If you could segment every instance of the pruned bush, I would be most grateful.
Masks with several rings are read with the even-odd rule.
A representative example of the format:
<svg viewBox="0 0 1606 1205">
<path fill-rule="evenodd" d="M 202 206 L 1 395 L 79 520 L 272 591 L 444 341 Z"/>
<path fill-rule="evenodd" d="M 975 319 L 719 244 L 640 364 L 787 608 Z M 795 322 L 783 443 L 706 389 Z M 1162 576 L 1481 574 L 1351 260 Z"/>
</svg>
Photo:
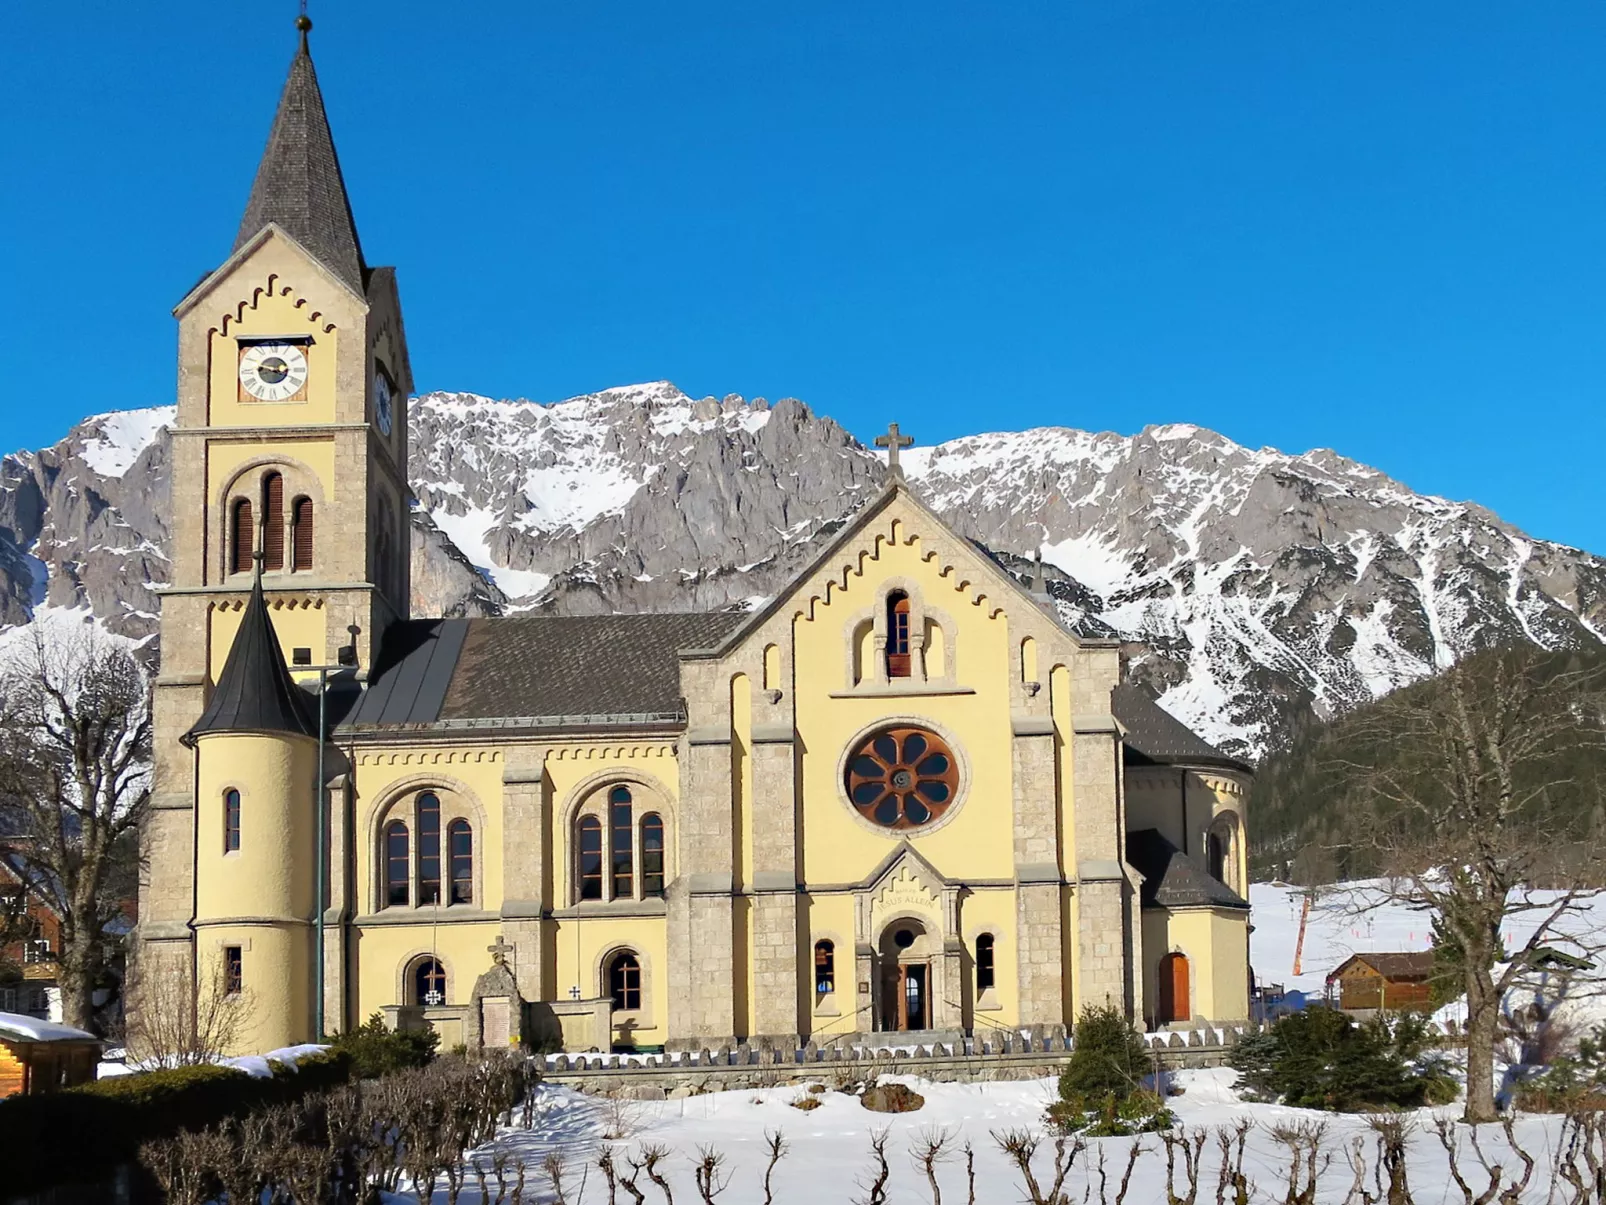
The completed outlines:
<svg viewBox="0 0 1606 1205">
<path fill-rule="evenodd" d="M 1047 1108 L 1046 1121 L 1058 1134 L 1083 1133 L 1094 1137 L 1127 1135 L 1169 1128 L 1176 1120 L 1158 1093 L 1144 1083 L 1157 1072 L 1152 1055 L 1142 1037 L 1119 1010 L 1106 1006 L 1086 1008 L 1074 1028 L 1072 1053 L 1059 1080 L 1060 1099 Z"/>
<path fill-rule="evenodd" d="M 1457 1091 L 1443 1056 L 1430 1048 L 1430 1032 L 1425 1018 L 1409 1013 L 1387 1018 L 1378 1015 L 1359 1025 L 1344 1012 L 1325 1006 L 1315 1006 L 1287 1015 L 1268 1028 L 1244 1035 L 1234 1049 L 1230 1064 L 1240 1073 L 1236 1088 L 1251 1099 L 1299 1107 L 1352 1112 L 1448 1103 Z"/>
<path fill-rule="evenodd" d="M 439 1034 L 431 1027 L 420 1030 L 391 1030 L 386 1026 L 380 1013 L 375 1012 L 363 1025 L 333 1038 L 333 1048 L 346 1052 L 352 1060 L 353 1073 L 359 1079 L 372 1079 L 404 1070 L 425 1066 L 434 1059 L 439 1041 Z"/>
</svg>

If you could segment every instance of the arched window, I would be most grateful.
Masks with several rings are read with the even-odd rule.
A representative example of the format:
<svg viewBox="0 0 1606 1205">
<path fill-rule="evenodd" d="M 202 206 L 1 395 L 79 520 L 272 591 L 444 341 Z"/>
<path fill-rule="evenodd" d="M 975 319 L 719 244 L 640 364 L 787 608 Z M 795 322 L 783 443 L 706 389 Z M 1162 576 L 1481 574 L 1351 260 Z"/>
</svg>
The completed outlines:
<svg viewBox="0 0 1606 1205">
<path fill-rule="evenodd" d="M 444 970 L 439 961 L 431 957 L 420 960 L 414 969 L 413 980 L 414 1004 L 429 1006 L 441 1005 L 446 1002 L 446 978 Z"/>
<path fill-rule="evenodd" d="M 224 807 L 224 852 L 237 852 L 240 848 L 241 797 L 239 791 L 231 788 L 225 791 L 223 799 Z"/>
<path fill-rule="evenodd" d="M 398 820 L 387 825 L 385 832 L 386 906 L 406 906 L 409 901 L 410 859 L 409 854 L 409 836 L 407 826 Z"/>
<path fill-rule="evenodd" d="M 433 793 L 426 792 L 418 797 L 417 806 L 419 842 L 418 858 L 419 900 L 420 905 L 438 904 L 441 900 L 440 802 Z"/>
<path fill-rule="evenodd" d="M 609 794 L 612 837 L 611 861 L 612 899 L 631 898 L 634 894 L 632 837 L 633 825 L 632 797 L 629 789 L 621 786 L 613 789 Z"/>
<path fill-rule="evenodd" d="M 601 900 L 603 895 L 602 854 L 603 846 L 601 822 L 595 816 L 586 816 L 579 821 L 578 834 L 580 900 Z"/>
<path fill-rule="evenodd" d="M 263 480 L 264 522 L 263 544 L 264 570 L 277 571 L 284 569 L 284 484 L 282 475 L 276 472 L 269 472 Z"/>
<path fill-rule="evenodd" d="M 995 946 L 994 937 L 990 934 L 981 934 L 976 941 L 975 955 L 976 989 L 979 993 L 992 989 L 995 985 Z"/>
<path fill-rule="evenodd" d="M 1226 842 L 1220 832 L 1212 831 L 1207 836 L 1207 861 L 1210 875 L 1221 882 L 1225 883 L 1226 855 Z"/>
<path fill-rule="evenodd" d="M 299 571 L 309 570 L 313 567 L 314 521 L 313 503 L 308 497 L 296 498 L 292 508 L 292 569 Z"/>
<path fill-rule="evenodd" d="M 665 894 L 665 867 L 664 830 L 661 818 L 655 813 L 647 813 L 640 822 L 642 891 L 643 898 L 662 898 Z"/>
<path fill-rule="evenodd" d="M 834 991 L 834 944 L 827 940 L 821 940 L 814 945 L 815 967 L 815 989 L 818 996 Z"/>
<path fill-rule="evenodd" d="M 908 595 L 900 590 L 888 594 L 887 603 L 886 658 L 888 677 L 907 677 L 911 675 L 910 630 L 910 601 Z"/>
<path fill-rule="evenodd" d="M 466 904 L 472 902 L 473 841 L 471 828 L 466 820 L 458 819 L 451 822 L 448 828 L 451 879 L 450 902 L 454 904 Z"/>
<path fill-rule="evenodd" d="M 255 544 L 255 537 L 252 501 L 241 497 L 233 503 L 231 522 L 231 571 L 236 573 L 249 572 L 253 567 L 252 560 Z"/>
<path fill-rule="evenodd" d="M 630 1011 L 639 1010 L 641 1006 L 641 978 L 639 962 L 634 954 L 627 950 L 616 955 L 609 964 L 609 989 L 615 1011 Z"/>
</svg>

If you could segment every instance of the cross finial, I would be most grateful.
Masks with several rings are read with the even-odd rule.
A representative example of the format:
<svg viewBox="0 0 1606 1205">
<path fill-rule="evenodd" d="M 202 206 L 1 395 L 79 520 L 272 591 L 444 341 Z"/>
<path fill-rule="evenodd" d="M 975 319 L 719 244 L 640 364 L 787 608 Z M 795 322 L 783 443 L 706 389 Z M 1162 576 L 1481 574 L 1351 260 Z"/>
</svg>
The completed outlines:
<svg viewBox="0 0 1606 1205">
<path fill-rule="evenodd" d="M 899 456 L 900 449 L 912 446 L 914 442 L 913 437 L 901 434 L 898 423 L 894 422 L 889 424 L 887 433 L 876 437 L 875 444 L 888 450 L 888 469 L 891 474 L 901 478 L 903 474 Z"/>
<path fill-rule="evenodd" d="M 515 947 L 505 942 L 501 934 L 498 934 L 495 943 L 486 948 L 491 953 L 494 965 L 506 965 L 508 955 L 514 952 Z"/>
</svg>

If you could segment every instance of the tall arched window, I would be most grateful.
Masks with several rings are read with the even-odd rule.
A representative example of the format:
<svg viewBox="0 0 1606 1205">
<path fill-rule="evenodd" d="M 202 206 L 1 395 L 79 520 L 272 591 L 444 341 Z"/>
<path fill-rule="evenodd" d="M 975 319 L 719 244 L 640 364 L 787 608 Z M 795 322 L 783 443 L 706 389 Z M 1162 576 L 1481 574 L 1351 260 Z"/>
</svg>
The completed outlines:
<svg viewBox="0 0 1606 1205">
<path fill-rule="evenodd" d="M 387 906 L 406 906 L 409 900 L 410 859 L 409 854 L 409 836 L 406 824 L 395 820 L 387 826 L 385 832 L 385 871 L 386 891 L 385 898 Z"/>
<path fill-rule="evenodd" d="M 473 841 L 471 828 L 467 821 L 458 819 L 451 822 L 448 828 L 451 884 L 449 901 L 454 904 L 466 904 L 472 902 Z"/>
<path fill-rule="evenodd" d="M 252 502 L 245 497 L 234 501 L 231 518 L 231 571 L 236 573 L 249 572 L 253 567 L 252 561 L 255 544 L 255 538 Z"/>
<path fill-rule="evenodd" d="M 417 797 L 419 846 L 418 857 L 419 901 L 420 905 L 437 904 L 441 901 L 440 801 L 435 794 L 427 792 Z"/>
<path fill-rule="evenodd" d="M 237 852 L 240 848 L 241 797 L 238 790 L 232 788 L 224 792 L 224 852 Z"/>
<path fill-rule="evenodd" d="M 900 590 L 888 594 L 887 603 L 886 656 L 888 677 L 907 677 L 911 675 L 910 631 L 910 601 L 908 595 Z"/>
<path fill-rule="evenodd" d="M 413 979 L 414 1004 L 429 1006 L 441 1005 L 446 1002 L 446 978 L 444 970 L 439 961 L 433 958 L 426 958 L 419 961 L 414 970 Z"/>
<path fill-rule="evenodd" d="M 644 898 L 662 898 L 665 894 L 665 859 L 663 822 L 657 813 L 647 813 L 640 822 L 642 894 Z"/>
<path fill-rule="evenodd" d="M 616 955 L 609 964 L 609 989 L 615 1011 L 630 1011 L 639 1010 L 641 1006 L 641 976 L 639 963 L 636 956 L 627 950 Z"/>
<path fill-rule="evenodd" d="M 821 940 L 814 945 L 815 967 L 815 990 L 818 996 L 834 991 L 834 944 L 827 940 Z"/>
<path fill-rule="evenodd" d="M 277 571 L 284 569 L 284 484 L 282 475 L 276 472 L 269 472 L 263 480 L 264 524 L 263 542 L 264 570 Z"/>
<path fill-rule="evenodd" d="M 313 566 L 314 530 L 314 513 L 312 500 L 302 496 L 294 501 L 292 509 L 292 569 L 299 571 L 310 570 Z"/>
<path fill-rule="evenodd" d="M 1210 875 L 1221 882 L 1225 882 L 1226 856 L 1226 843 L 1222 835 L 1215 830 L 1206 835 L 1207 861 Z"/>
<path fill-rule="evenodd" d="M 993 934 L 981 934 L 976 941 L 975 955 L 976 989 L 979 993 L 995 987 L 995 944 Z"/>
<path fill-rule="evenodd" d="M 585 900 L 601 900 L 603 896 L 603 881 L 602 868 L 603 838 L 601 822 L 594 816 L 582 817 L 578 827 L 578 836 L 580 899 Z"/>
<path fill-rule="evenodd" d="M 612 843 L 611 856 L 612 899 L 629 898 L 634 895 L 632 834 L 633 828 L 632 796 L 628 788 L 621 786 L 614 789 L 609 793 Z"/>
</svg>

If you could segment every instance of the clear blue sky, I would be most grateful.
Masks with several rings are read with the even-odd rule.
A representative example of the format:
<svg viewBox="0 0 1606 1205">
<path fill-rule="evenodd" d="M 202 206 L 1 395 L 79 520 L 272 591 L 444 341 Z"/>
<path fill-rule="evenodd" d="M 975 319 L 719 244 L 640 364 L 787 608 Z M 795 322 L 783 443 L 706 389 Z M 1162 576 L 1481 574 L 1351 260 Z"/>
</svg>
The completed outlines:
<svg viewBox="0 0 1606 1205">
<path fill-rule="evenodd" d="M 691 394 L 798 395 L 866 439 L 895 417 L 923 443 L 980 430 L 1054 423 L 1130 433 L 1151 422 L 1194 421 L 1252 446 L 1335 447 L 1426 491 L 1479 500 L 1535 534 L 1606 552 L 1606 508 L 1598 475 L 1606 439 L 1606 5 L 1498 0 L 1057 0 L 1053 3 L 526 3 L 313 0 L 313 48 L 369 262 L 398 265 L 418 386 L 551 400 L 620 383 L 669 377 Z M 289 0 L 12 5 L 6 16 L 5 185 L 0 191 L 0 326 L 8 403 L 0 445 L 40 446 L 86 412 L 170 401 L 175 351 L 170 306 L 228 252 L 296 38 Z"/>
</svg>

